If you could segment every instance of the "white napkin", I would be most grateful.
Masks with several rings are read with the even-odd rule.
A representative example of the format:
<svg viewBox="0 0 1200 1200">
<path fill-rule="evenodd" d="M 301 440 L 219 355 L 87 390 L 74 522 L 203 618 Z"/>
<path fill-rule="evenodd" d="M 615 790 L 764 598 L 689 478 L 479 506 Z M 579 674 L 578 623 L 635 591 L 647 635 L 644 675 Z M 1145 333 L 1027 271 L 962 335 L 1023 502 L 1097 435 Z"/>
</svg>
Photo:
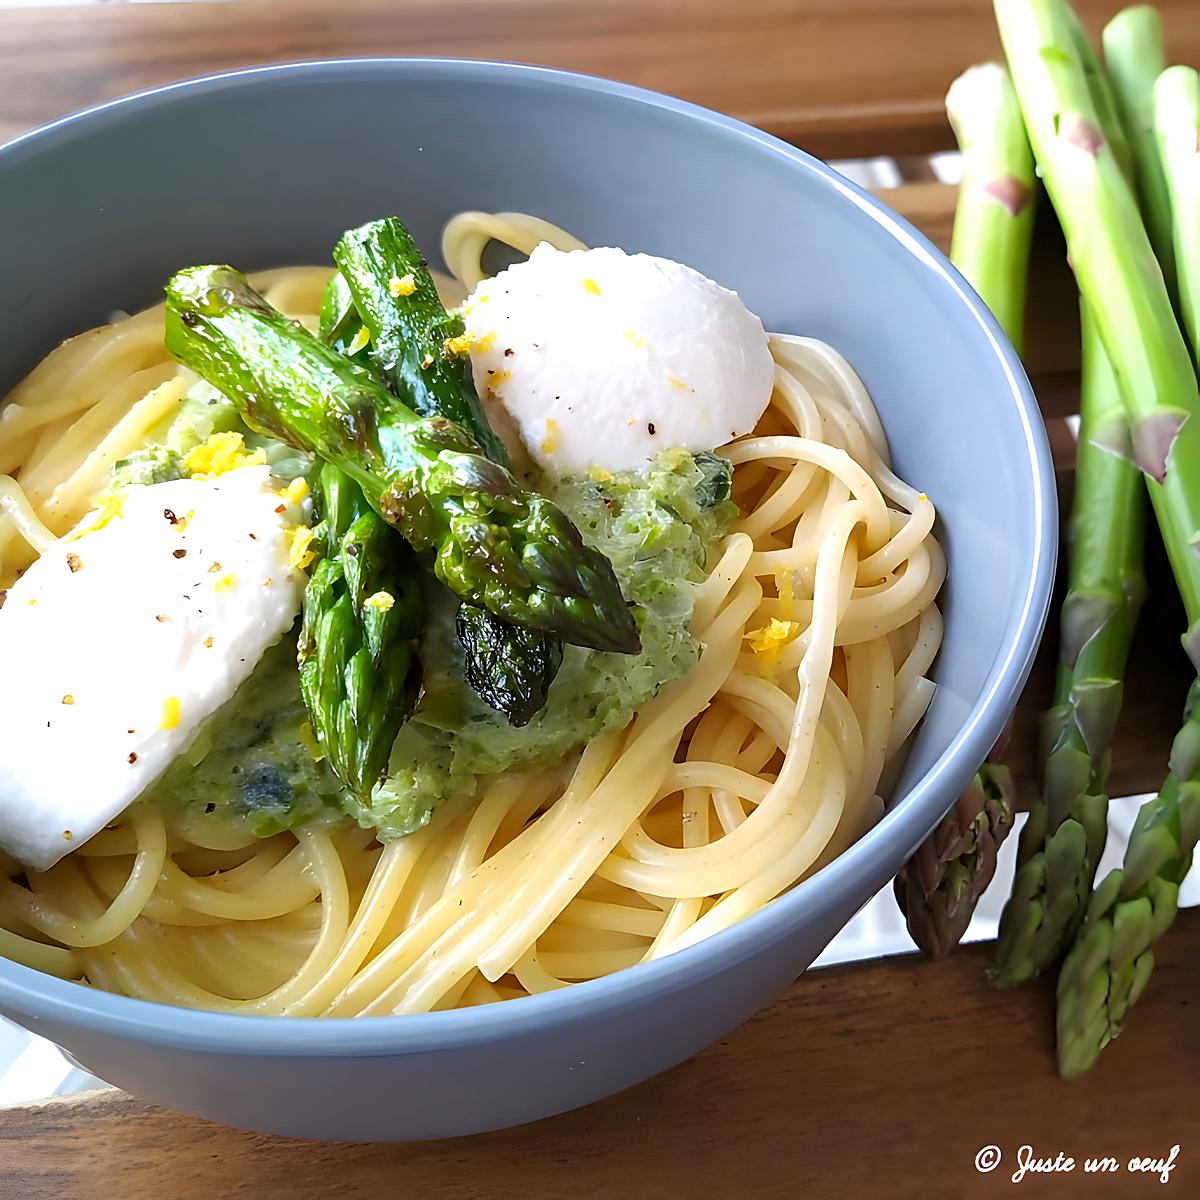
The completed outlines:
<svg viewBox="0 0 1200 1200">
<path fill-rule="evenodd" d="M 812 969 L 841 963 L 912 952 L 914 947 L 894 897 L 891 883 L 864 906 L 815 962 Z M 995 877 L 981 898 L 963 942 L 995 939 L 1000 915 L 1010 891 L 1015 868 L 1018 839 L 1027 815 L 1021 812 L 999 853 Z M 1098 880 L 1121 863 L 1138 808 L 1150 796 L 1142 795 L 1112 800 L 1109 809 L 1109 835 L 1097 875 Z M 1181 908 L 1200 904 L 1200 874 L 1194 866 L 1181 888 L 1179 900 Z"/>
</svg>

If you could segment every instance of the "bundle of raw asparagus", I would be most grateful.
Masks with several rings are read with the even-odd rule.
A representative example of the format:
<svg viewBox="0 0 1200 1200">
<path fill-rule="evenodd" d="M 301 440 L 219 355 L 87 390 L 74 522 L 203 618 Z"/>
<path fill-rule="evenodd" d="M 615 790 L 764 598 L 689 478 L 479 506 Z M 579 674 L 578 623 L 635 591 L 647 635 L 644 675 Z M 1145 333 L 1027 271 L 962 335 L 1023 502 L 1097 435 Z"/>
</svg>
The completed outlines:
<svg viewBox="0 0 1200 1200">
<path fill-rule="evenodd" d="M 1014 888 L 1003 914 L 991 978 L 998 987 L 1019 984 L 1058 964 L 1057 1020 L 1060 1070 L 1069 1077 L 1088 1071 L 1150 979 L 1154 943 L 1171 923 L 1200 829 L 1200 678 L 1191 688 L 1159 793 L 1141 807 L 1122 866 L 1093 887 L 1107 828 L 1109 746 L 1121 704 L 1123 672 L 1144 588 L 1141 562 L 1147 492 L 1189 622 L 1182 645 L 1200 672 L 1200 404 L 1193 362 L 1200 364 L 1200 81 L 1190 67 L 1165 68 L 1158 12 L 1144 4 L 1120 12 L 1104 30 L 1102 64 L 1067 0 L 994 0 L 1007 65 L 973 66 L 950 88 L 946 105 L 964 158 L 951 255 L 1020 350 L 1036 169 L 1063 231 L 1081 297 L 1081 407 L 1075 492 L 1068 525 L 1067 590 L 1060 617 L 1060 659 L 1053 703 L 1042 719 L 1041 792 L 1021 835 Z M 922 947 L 940 956 L 958 940 L 994 868 L 996 849 L 1011 823 L 999 765 L 990 763 L 896 882 L 912 935 Z"/>
</svg>

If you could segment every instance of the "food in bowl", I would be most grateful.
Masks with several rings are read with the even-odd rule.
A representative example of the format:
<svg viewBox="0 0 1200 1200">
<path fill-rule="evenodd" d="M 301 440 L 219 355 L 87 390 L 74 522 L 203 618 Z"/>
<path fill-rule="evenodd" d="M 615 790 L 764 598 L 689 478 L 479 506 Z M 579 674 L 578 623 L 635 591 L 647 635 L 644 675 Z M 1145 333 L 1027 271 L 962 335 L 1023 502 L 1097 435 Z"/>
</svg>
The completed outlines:
<svg viewBox="0 0 1200 1200">
<path fill-rule="evenodd" d="M 432 277 L 401 222 L 388 218 L 348 232 L 335 250 L 336 270 L 297 267 L 246 278 L 223 266 L 180 271 L 161 306 L 78 336 L 47 356 L 0 408 L 0 588 L 0 654 L 26 681 L 0 696 L 0 954 L 65 978 L 163 1003 L 249 1014 L 371 1016 L 491 1003 L 598 977 L 684 948 L 751 913 L 840 853 L 879 818 L 890 778 L 931 697 L 943 567 L 930 500 L 892 474 L 884 432 L 861 381 L 829 345 L 767 332 L 736 295 L 682 264 L 611 248 L 588 249 L 554 226 L 523 214 L 461 213 L 446 226 L 443 253 L 452 277 Z M 482 252 L 496 240 L 529 257 L 487 278 Z"/>
</svg>

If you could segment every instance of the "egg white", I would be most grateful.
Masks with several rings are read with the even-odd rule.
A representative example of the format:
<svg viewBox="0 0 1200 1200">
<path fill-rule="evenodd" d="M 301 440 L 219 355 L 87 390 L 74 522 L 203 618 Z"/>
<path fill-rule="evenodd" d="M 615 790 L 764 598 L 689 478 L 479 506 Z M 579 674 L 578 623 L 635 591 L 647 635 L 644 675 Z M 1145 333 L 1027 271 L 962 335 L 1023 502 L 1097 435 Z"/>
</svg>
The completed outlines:
<svg viewBox="0 0 1200 1200">
<path fill-rule="evenodd" d="M 543 469 L 558 475 L 581 473 L 594 466 L 610 470 L 638 469 L 665 449 L 711 450 L 753 429 L 769 403 L 775 371 L 762 323 L 734 293 L 687 266 L 665 259 L 608 247 L 565 252 L 543 243 L 524 261 L 480 283 L 463 307 L 476 386 L 487 408 L 514 423 L 530 456 Z"/>
<path fill-rule="evenodd" d="M 186 479 L 125 489 L 101 526 L 50 547 L 9 590 L 0 613 L 0 657 L 6 677 L 0 691 L 0 846 L 30 867 L 46 869 L 117 817 L 184 751 L 204 720 L 232 696 L 268 648 L 291 627 L 300 605 L 305 574 L 291 561 L 296 510 L 272 487 L 267 467 L 247 467 L 210 479 Z"/>
</svg>

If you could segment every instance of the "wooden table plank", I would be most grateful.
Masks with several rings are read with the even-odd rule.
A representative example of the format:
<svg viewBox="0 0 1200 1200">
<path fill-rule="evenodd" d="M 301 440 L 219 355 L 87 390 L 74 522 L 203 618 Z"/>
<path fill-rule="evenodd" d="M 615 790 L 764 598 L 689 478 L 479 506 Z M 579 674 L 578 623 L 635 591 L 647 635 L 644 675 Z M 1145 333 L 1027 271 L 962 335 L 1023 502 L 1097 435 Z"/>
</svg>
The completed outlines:
<svg viewBox="0 0 1200 1200">
<path fill-rule="evenodd" d="M 1168 1196 L 1197 1195 L 1200 1188 L 1200 1113 L 1193 1101 L 1200 1031 L 1188 1007 L 1200 989 L 1200 960 L 1191 950 L 1200 931 L 1200 913 L 1188 911 L 1164 940 L 1153 981 L 1132 1017 L 1130 1033 L 1110 1046 L 1087 1081 L 1064 1083 L 1054 1074 L 1049 983 L 997 994 L 982 981 L 987 946 L 968 947 L 943 965 L 908 957 L 813 972 L 728 1038 L 670 1072 L 598 1105 L 523 1128 L 464 1139 L 404 1146 L 307 1144 L 239 1133 L 153 1108 L 119 1093 L 86 1096 L 0 1113 L 0 1194 L 23 1200 L 152 1200 L 239 1195 L 248 1199 L 413 1196 L 480 1200 L 484 1197 L 600 1197 L 622 1200 L 683 1195 L 695 1200 L 753 1197 L 918 1200 L 1011 1196 L 1014 1155 L 1026 1143 L 1040 1154 L 1158 1156 L 1182 1146 Z M 1019 1195 L 1069 1198 L 1150 1194 L 1160 1185 L 1147 1177 L 1083 1175 L 1081 1166 L 1074 1174 L 1026 1178 Z M 993 1143 L 1005 1159 L 994 1175 L 980 1176 L 972 1166 L 978 1149 Z"/>
<path fill-rule="evenodd" d="M 951 145 L 941 101 L 952 78 L 970 63 L 999 53 L 988 0 L 627 0 L 350 0 L 247 0 L 234 3 L 126 4 L 0 9 L 0 139 L 88 104 L 155 84 L 258 62 L 384 54 L 482 57 L 541 63 L 606 76 L 662 90 L 741 117 L 826 157 L 921 153 Z M 1200 61 L 1200 6 L 1193 0 L 1157 0 L 1168 29 L 1170 57 L 1183 61 Z M 1093 33 L 1120 5 L 1119 0 L 1075 0 Z"/>
</svg>

